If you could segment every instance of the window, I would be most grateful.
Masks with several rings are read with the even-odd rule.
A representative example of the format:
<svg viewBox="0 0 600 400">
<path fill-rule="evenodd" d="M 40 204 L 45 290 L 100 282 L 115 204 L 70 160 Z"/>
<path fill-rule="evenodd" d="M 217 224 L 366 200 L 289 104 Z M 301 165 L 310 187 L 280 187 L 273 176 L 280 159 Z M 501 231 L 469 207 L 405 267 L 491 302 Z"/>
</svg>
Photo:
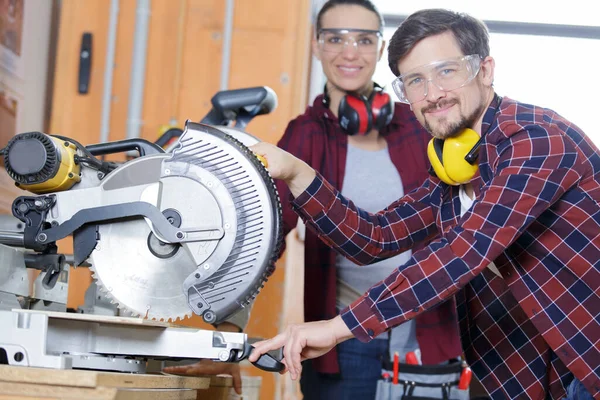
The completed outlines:
<svg viewBox="0 0 600 400">
<path fill-rule="evenodd" d="M 600 131 L 595 120 L 597 97 L 600 92 L 600 81 L 597 77 L 600 64 L 600 32 L 598 39 L 499 33 L 491 32 L 490 37 L 491 56 L 495 59 L 496 64 L 494 85 L 498 94 L 524 102 L 550 108 L 579 126 L 596 144 L 600 147 Z M 490 7 L 488 3 L 472 1 L 456 1 L 453 5 L 453 10 L 466 12 L 481 19 L 497 21 L 600 26 L 599 20 L 590 9 L 591 5 L 575 0 L 558 7 L 547 6 L 542 13 L 539 6 L 530 5 L 526 2 L 508 1 L 503 2 L 502 7 Z M 394 0 L 375 0 L 376 5 L 389 19 L 390 14 L 407 15 L 421 8 L 445 7 L 446 3 L 434 0 L 424 0 L 416 6 Z M 387 50 L 378 66 L 374 79 L 391 92 L 390 82 L 395 78 L 388 67 Z M 383 33 L 387 43 L 397 27 L 388 25 Z"/>
</svg>

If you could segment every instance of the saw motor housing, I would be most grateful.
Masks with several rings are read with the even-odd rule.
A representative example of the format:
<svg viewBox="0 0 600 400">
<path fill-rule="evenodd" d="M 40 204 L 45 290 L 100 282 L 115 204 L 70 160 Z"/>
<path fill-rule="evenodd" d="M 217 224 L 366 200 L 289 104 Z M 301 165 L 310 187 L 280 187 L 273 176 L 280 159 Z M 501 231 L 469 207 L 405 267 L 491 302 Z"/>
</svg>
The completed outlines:
<svg viewBox="0 0 600 400">
<path fill-rule="evenodd" d="M 75 144 L 66 140 L 62 140 L 39 132 L 30 132 L 17 135 L 10 140 L 5 149 L 5 167 L 8 174 L 15 182 L 16 186 L 36 194 L 48 193 L 58 191 L 67 190 L 80 181 L 81 165 L 76 161 L 77 153 L 77 148 Z"/>
</svg>

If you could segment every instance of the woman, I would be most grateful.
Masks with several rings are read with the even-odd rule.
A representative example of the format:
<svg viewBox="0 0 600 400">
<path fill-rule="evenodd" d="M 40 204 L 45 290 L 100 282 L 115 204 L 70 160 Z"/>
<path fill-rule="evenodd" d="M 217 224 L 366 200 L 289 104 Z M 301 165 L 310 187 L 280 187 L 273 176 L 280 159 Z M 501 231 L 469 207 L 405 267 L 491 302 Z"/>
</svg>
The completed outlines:
<svg viewBox="0 0 600 400">
<path fill-rule="evenodd" d="M 313 53 L 321 62 L 327 81 L 324 91 L 304 113 L 290 122 L 278 146 L 306 162 L 360 207 L 371 212 L 378 211 L 422 184 L 428 173 L 426 146 L 430 137 L 422 128 L 407 105 L 393 102 L 372 80 L 376 65 L 385 50 L 382 38 L 383 19 L 370 0 L 329 0 L 318 13 L 315 35 L 312 42 Z M 402 361 L 407 352 L 420 348 L 423 364 L 437 364 L 459 356 L 461 352 L 454 304 L 445 304 L 414 321 L 407 322 L 368 344 L 350 339 L 322 357 L 304 362 L 300 384 L 305 399 L 375 399 L 377 380 L 381 378 L 382 360 L 389 361 L 391 353 L 398 352 Z M 410 252 L 364 267 L 359 267 L 327 246 L 308 230 L 305 239 L 305 282 L 304 305 L 306 322 L 334 318 L 339 310 L 355 300 L 364 292 L 410 258 Z M 278 188 L 284 207 L 285 235 L 296 226 L 298 218 L 288 205 L 289 188 L 279 180 Z"/>
</svg>

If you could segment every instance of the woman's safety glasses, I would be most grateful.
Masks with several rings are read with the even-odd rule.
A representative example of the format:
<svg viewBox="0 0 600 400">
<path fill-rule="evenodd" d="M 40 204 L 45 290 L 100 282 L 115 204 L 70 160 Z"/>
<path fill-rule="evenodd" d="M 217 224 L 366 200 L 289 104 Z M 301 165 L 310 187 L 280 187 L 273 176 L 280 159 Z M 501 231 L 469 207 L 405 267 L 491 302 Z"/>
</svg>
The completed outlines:
<svg viewBox="0 0 600 400">
<path fill-rule="evenodd" d="M 320 49 L 325 52 L 334 53 L 339 53 L 343 51 L 346 46 L 352 46 L 361 54 L 373 54 L 379 52 L 382 39 L 382 32 L 374 30 L 350 29 L 320 29 L 317 36 Z"/>
</svg>

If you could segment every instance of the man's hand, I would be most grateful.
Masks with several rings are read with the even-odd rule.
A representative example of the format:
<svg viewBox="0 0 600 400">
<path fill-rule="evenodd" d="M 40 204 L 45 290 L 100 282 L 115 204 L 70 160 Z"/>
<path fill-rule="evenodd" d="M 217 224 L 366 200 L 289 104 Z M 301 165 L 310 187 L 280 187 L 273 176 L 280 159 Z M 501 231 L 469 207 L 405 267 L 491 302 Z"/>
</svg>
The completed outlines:
<svg viewBox="0 0 600 400">
<path fill-rule="evenodd" d="M 302 371 L 301 361 L 318 357 L 328 352 L 336 345 L 353 337 L 351 332 L 339 315 L 333 319 L 325 321 L 310 322 L 298 325 L 289 326 L 284 332 L 270 339 L 258 342 L 253 344 L 254 348 L 248 359 L 254 363 L 261 355 L 273 350 L 283 347 L 284 358 L 282 360 L 293 379 L 298 379 Z"/>
<path fill-rule="evenodd" d="M 289 187 L 293 196 L 296 197 L 304 191 L 308 187 L 315 177 L 315 171 L 308 164 L 289 153 L 271 144 L 264 142 L 260 142 L 250 147 L 254 153 L 266 159 L 268 171 L 274 179 L 279 179 L 284 180 Z"/>
<path fill-rule="evenodd" d="M 199 376 L 224 374 L 231 375 L 233 379 L 233 387 L 238 395 L 242 395 L 242 379 L 239 364 L 233 363 L 216 362 L 211 360 L 206 359 L 194 364 L 182 366 L 173 366 L 164 368 L 164 372 L 171 374 L 195 376 Z"/>
</svg>

